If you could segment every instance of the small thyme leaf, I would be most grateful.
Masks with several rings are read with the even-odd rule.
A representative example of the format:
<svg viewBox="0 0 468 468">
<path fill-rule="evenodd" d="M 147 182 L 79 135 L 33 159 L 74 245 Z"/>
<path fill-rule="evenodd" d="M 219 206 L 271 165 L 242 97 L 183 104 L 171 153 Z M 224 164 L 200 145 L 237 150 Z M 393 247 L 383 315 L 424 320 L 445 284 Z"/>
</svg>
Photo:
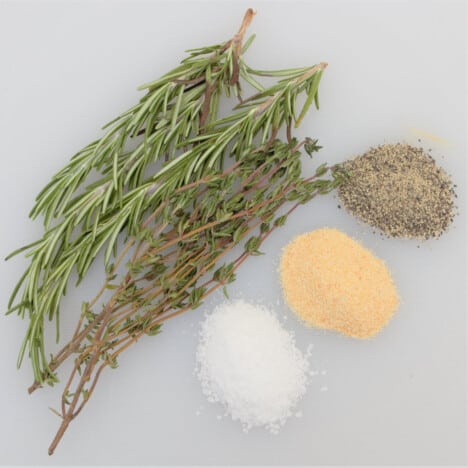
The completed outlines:
<svg viewBox="0 0 468 468">
<path fill-rule="evenodd" d="M 314 152 L 315 152 L 319 151 L 322 147 L 317 144 L 319 140 L 307 137 L 305 140 L 304 148 L 306 152 L 309 156 L 312 156 Z"/>
</svg>

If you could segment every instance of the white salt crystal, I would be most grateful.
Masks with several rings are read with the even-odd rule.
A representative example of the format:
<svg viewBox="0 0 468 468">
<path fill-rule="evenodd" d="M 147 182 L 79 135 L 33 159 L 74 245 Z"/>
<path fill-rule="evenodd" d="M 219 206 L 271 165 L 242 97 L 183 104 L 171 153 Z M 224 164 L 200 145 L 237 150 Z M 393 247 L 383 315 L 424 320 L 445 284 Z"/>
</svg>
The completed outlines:
<svg viewBox="0 0 468 468">
<path fill-rule="evenodd" d="M 296 346 L 292 334 L 285 330 L 275 315 L 263 306 L 253 305 L 241 300 L 226 302 L 215 309 L 214 313 L 207 316 L 201 328 L 199 344 L 197 350 L 197 372 L 204 393 L 210 401 L 221 402 L 232 419 L 240 421 L 245 431 L 255 426 L 264 426 L 275 434 L 288 418 L 293 415 L 292 411 L 306 391 L 308 364 L 307 359 Z"/>
</svg>

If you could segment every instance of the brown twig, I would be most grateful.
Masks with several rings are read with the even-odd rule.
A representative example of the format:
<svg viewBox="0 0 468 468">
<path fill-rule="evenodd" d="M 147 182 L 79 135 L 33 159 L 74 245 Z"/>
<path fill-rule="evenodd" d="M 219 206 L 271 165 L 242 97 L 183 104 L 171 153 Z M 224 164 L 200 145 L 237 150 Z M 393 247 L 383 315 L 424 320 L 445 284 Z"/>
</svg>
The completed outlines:
<svg viewBox="0 0 468 468">
<path fill-rule="evenodd" d="M 73 413 L 78 402 L 85 384 L 90 379 L 92 371 L 99 358 L 99 341 L 103 332 L 108 319 L 112 312 L 113 303 L 112 302 L 104 308 L 104 313 L 101 324 L 94 338 L 95 348 L 95 352 L 87 364 L 84 372 L 79 382 L 72 401 L 66 411 L 64 403 L 62 406 L 62 417 L 63 419 L 58 431 L 51 444 L 48 451 L 49 456 L 53 454 L 57 445 L 60 441 L 68 426 L 71 420 L 77 415 Z M 77 369 L 76 364 L 72 372 L 72 379 Z M 66 388 L 67 393 L 69 387 L 71 384 L 71 378 L 69 384 Z"/>
</svg>

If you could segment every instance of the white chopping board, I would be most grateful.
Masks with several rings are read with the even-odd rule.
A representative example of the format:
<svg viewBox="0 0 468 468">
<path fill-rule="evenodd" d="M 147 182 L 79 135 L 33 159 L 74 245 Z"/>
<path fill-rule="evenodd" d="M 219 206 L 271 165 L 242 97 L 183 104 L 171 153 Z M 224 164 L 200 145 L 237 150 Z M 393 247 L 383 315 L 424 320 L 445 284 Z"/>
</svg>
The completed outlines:
<svg viewBox="0 0 468 468">
<path fill-rule="evenodd" d="M 224 464 L 453 465 L 466 463 L 466 281 L 465 254 L 466 224 L 465 3 L 461 1 L 284 1 L 156 2 L 124 0 L 87 2 L 7 1 L 0 2 L 0 127 L 2 131 L 0 206 L 3 223 L 0 235 L 1 256 L 41 235 L 40 221 L 30 222 L 27 215 L 39 190 L 76 151 L 101 134 L 100 126 L 132 105 L 139 97 L 136 86 L 159 76 L 183 58 L 185 49 L 227 40 L 236 30 L 247 6 L 259 11 L 249 30 L 258 35 L 246 58 L 257 68 L 288 68 L 328 61 L 321 85 L 321 111 L 311 110 L 296 134 L 318 138 L 323 148 L 314 160 L 334 163 L 363 152 L 372 145 L 401 141 L 423 145 L 452 176 L 457 186 L 459 212 L 450 230 L 438 240 L 424 242 L 385 239 L 340 210 L 333 195 L 316 199 L 297 210 L 285 226 L 268 240 L 262 250 L 267 254 L 244 263 L 230 291 L 231 296 L 271 305 L 284 320 L 302 350 L 313 344 L 311 367 L 318 372 L 298 408 L 303 417 L 290 419 L 277 436 L 258 428 L 245 435 L 238 423 L 216 417 L 224 412 L 219 406 L 207 403 L 193 374 L 197 328 L 204 313 L 222 300 L 221 294 L 211 297 L 204 306 L 169 322 L 158 337 L 144 339 L 120 359 L 120 368 L 104 374 L 88 406 L 72 424 L 52 459 L 46 451 L 60 421 L 47 408 L 57 406 L 61 393 L 61 385 L 26 395 L 31 376 L 27 361 L 19 373 L 14 366 L 26 324 L 17 318 L 0 316 L 0 464 Z M 283 303 L 279 287 L 277 267 L 281 248 L 296 235 L 323 226 L 336 227 L 359 240 L 387 262 L 401 295 L 401 307 L 389 326 L 373 340 L 358 341 L 333 333 L 303 327 Z M 91 297 L 102 277 L 97 266 L 79 291 L 72 290 L 63 303 L 64 337 L 76 320 L 80 300 Z M 3 311 L 12 288 L 27 264 L 23 258 L 0 264 Z"/>
</svg>

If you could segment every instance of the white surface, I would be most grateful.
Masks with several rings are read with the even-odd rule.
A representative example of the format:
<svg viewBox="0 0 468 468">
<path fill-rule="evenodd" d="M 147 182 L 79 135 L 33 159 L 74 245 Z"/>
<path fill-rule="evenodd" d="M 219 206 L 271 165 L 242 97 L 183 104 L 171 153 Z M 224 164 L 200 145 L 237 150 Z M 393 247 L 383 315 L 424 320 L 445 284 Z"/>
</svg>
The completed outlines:
<svg viewBox="0 0 468 468">
<path fill-rule="evenodd" d="M 26 218 L 36 193 L 73 153 L 100 134 L 100 126 L 134 103 L 139 96 L 135 86 L 160 75 L 184 57 L 183 50 L 228 39 L 237 28 L 246 6 L 259 10 L 250 30 L 258 34 L 247 58 L 259 68 L 281 68 L 307 65 L 323 60 L 329 63 L 321 84 L 321 111 L 309 113 L 298 134 L 318 137 L 324 148 L 317 157 L 322 161 L 340 161 L 375 144 L 403 140 L 417 144 L 416 127 L 445 139 L 444 145 L 425 138 L 422 143 L 452 175 L 458 185 L 460 213 L 450 231 L 439 240 L 422 243 L 383 239 L 336 207 L 334 196 L 314 201 L 297 211 L 285 228 L 269 239 L 263 250 L 267 253 L 244 264 L 231 291 L 232 295 L 273 305 L 295 332 L 301 349 L 314 343 L 313 367 L 319 371 L 300 407 L 303 417 L 290 420 L 277 437 L 258 429 L 245 435 L 237 423 L 216 420 L 221 409 L 205 402 L 193 372 L 196 341 L 194 334 L 202 313 L 221 299 L 214 296 L 204 307 L 172 321 L 159 336 L 143 340 L 121 359 L 119 370 L 106 372 L 87 408 L 71 426 L 53 458 L 45 454 L 59 421 L 47 408 L 58 403 L 62 387 L 46 388 L 29 397 L 25 391 L 32 378 L 27 364 L 17 373 L 15 366 L 17 351 L 26 325 L 16 317 L 0 317 L 0 464 L 267 464 L 461 464 L 465 462 L 466 361 L 465 356 L 465 186 L 465 2 L 441 1 L 321 1 L 301 2 L 167 2 L 120 1 L 28 2 L 4 1 L 0 2 L 0 127 L 2 131 L 0 207 L 3 224 L 0 241 L 2 256 L 41 235 L 41 225 Z M 276 271 L 280 248 L 294 235 L 322 226 L 334 226 L 359 239 L 387 262 L 393 273 L 402 297 L 401 309 L 387 328 L 375 340 L 360 342 L 336 334 L 303 328 L 282 303 Z M 81 291 L 71 291 L 63 305 L 64 329 L 75 323 L 79 299 L 90 296 L 102 277 L 96 267 Z M 27 263 L 19 258 L 0 266 L 2 306 Z"/>
</svg>

